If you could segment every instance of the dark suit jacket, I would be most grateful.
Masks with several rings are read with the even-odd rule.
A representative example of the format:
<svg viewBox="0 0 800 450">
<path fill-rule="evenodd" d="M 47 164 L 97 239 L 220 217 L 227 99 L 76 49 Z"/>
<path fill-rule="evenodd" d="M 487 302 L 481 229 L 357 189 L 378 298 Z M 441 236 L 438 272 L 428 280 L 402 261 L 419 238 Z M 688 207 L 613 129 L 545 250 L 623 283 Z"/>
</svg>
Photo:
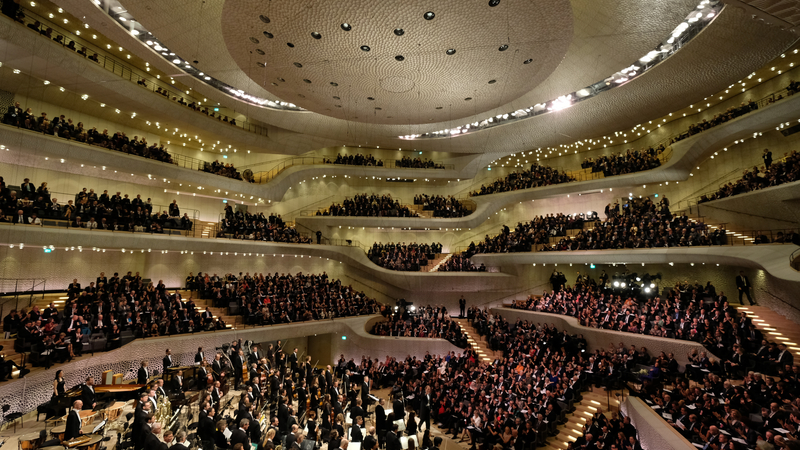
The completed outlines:
<svg viewBox="0 0 800 450">
<path fill-rule="evenodd" d="M 386 429 L 386 416 L 384 407 L 378 404 L 375 408 L 375 422 L 376 430 L 382 430 Z"/>
<path fill-rule="evenodd" d="M 740 275 L 736 277 L 736 284 L 737 288 L 747 288 L 751 286 L 751 285 L 747 276 L 742 276 Z"/>
<path fill-rule="evenodd" d="M 386 434 L 386 450 L 402 450 L 402 446 L 399 438 L 394 432 L 390 431 Z"/>
<path fill-rule="evenodd" d="M 230 439 L 230 444 L 232 449 L 237 443 L 242 443 L 245 449 L 249 447 L 249 438 L 248 434 L 243 430 L 238 428 L 232 432 Z"/>
<path fill-rule="evenodd" d="M 278 414 L 279 426 L 281 434 L 286 434 L 289 430 L 288 428 L 289 412 L 288 408 L 286 404 L 279 405 Z"/>
<path fill-rule="evenodd" d="M 199 352 L 195 354 L 195 358 L 194 359 L 195 363 L 199 363 L 202 362 L 203 358 Z"/>
<path fill-rule="evenodd" d="M 150 450 L 165 450 L 168 448 L 166 443 L 160 441 L 158 437 L 152 433 L 149 428 L 145 430 L 146 434 L 144 438 L 144 448 Z"/>
<path fill-rule="evenodd" d="M 68 440 L 80 436 L 81 432 L 81 421 L 78 413 L 74 411 L 70 411 L 67 418 L 65 439 Z"/>
<path fill-rule="evenodd" d="M 137 384 L 146 384 L 148 379 L 147 372 L 143 367 L 138 368 L 137 377 Z"/>
<path fill-rule="evenodd" d="M 354 423 L 350 430 L 351 438 L 351 442 L 362 442 L 363 440 L 363 436 L 360 428 Z"/>
<path fill-rule="evenodd" d="M 162 359 L 163 369 L 165 370 L 172 366 L 168 357 L 166 356 Z M 174 363 L 174 360 L 173 361 Z"/>
<path fill-rule="evenodd" d="M 170 449 L 179 450 L 189 450 L 189 447 L 183 444 L 179 443 L 175 443 Z"/>
<path fill-rule="evenodd" d="M 82 387 L 81 401 L 82 399 L 84 407 L 88 410 L 93 408 L 92 406 L 95 402 L 95 395 L 94 391 L 84 384 Z"/>
</svg>

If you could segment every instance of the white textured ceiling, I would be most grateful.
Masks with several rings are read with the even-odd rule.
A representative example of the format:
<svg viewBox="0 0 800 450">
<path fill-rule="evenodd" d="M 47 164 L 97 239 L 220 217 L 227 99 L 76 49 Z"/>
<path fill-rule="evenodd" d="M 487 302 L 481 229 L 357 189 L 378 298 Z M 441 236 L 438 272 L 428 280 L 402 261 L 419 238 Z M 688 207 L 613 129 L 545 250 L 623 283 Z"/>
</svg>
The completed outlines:
<svg viewBox="0 0 800 450">
<path fill-rule="evenodd" d="M 252 79 L 269 91 L 304 108 L 329 116 L 363 122 L 404 124 L 428 122 L 429 116 L 444 118 L 461 118 L 485 111 L 518 98 L 544 81 L 564 59 L 573 37 L 572 6 L 568 0 L 503 0 L 491 7 L 488 0 L 403 1 L 388 9 L 385 3 L 368 0 L 339 1 L 335 0 L 227 0 L 222 12 L 223 34 L 227 48 L 239 67 Z M 427 11 L 435 14 L 430 21 L 423 17 Z M 348 23 L 349 31 L 341 27 Z"/>
<path fill-rule="evenodd" d="M 430 114 L 427 124 L 401 125 L 356 122 L 314 113 L 291 113 L 271 111 L 241 103 L 235 109 L 251 118 L 269 124 L 273 133 L 287 136 L 284 152 L 298 153 L 318 147 L 320 139 L 330 142 L 468 153 L 486 153 L 473 164 L 481 165 L 499 156 L 538 147 L 552 146 L 619 130 L 684 107 L 722 89 L 770 61 L 795 41 L 796 35 L 751 18 L 751 13 L 735 6 L 726 8 L 697 38 L 671 58 L 643 76 L 612 91 L 563 111 L 482 132 L 450 139 L 408 142 L 397 139 L 397 135 L 416 134 L 445 128 L 530 106 L 595 82 L 628 65 L 650 50 L 674 29 L 697 3 L 691 0 L 674 0 L 653 2 L 608 0 L 576 1 L 572 3 L 573 15 L 573 38 L 565 58 L 549 77 L 529 92 L 488 112 L 461 119 Z M 205 2 L 188 8 L 185 3 L 174 0 L 155 2 L 144 0 L 122 0 L 129 11 L 172 50 L 186 60 L 199 60 L 199 68 L 225 82 L 259 96 L 275 98 L 240 70 L 226 47 L 223 37 L 222 2 Z M 54 0 L 61 6 L 84 16 L 92 26 L 165 70 L 171 66 L 143 44 L 135 44 L 129 33 L 112 22 L 91 3 L 80 0 Z M 187 84 L 210 99 L 227 102 L 225 95 L 188 78 Z"/>
</svg>

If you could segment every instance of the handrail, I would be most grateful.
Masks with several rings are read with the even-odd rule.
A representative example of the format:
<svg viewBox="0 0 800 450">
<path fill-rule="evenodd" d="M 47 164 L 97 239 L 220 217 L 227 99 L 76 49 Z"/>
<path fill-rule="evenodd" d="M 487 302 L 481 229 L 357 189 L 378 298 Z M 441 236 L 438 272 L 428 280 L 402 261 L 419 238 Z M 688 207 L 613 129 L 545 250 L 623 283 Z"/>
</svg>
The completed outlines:
<svg viewBox="0 0 800 450">
<path fill-rule="evenodd" d="M 790 256 L 790 266 L 795 270 L 800 271 L 800 249 L 796 249 Z"/>
<path fill-rule="evenodd" d="M 49 28 L 53 31 L 49 35 L 45 33 L 39 33 L 53 42 L 60 43 L 63 47 L 73 51 L 95 62 L 104 68 L 121 77 L 130 81 L 136 81 L 138 85 L 179 103 L 186 97 L 192 101 L 181 103 L 189 109 L 189 104 L 201 105 L 202 102 L 183 91 L 173 91 L 174 87 L 166 88 L 169 84 L 148 78 L 146 74 L 138 72 L 113 58 L 105 51 L 85 40 L 80 39 L 32 11 L 19 7 L 23 15 L 19 22 L 26 26 L 37 21 L 41 23 L 44 29 Z M 268 128 L 245 121 L 235 121 L 234 117 L 238 113 L 234 110 L 219 111 L 228 108 L 210 105 L 205 105 L 205 111 L 201 111 L 199 107 L 194 110 L 202 114 L 204 112 L 209 118 L 221 120 L 223 115 L 234 120 L 230 125 L 264 136 L 268 136 Z M 218 111 L 212 111 L 209 117 L 208 107 Z M 63 39 L 49 39 L 54 35 Z M 78 53 L 84 49 L 88 50 L 83 53 Z M 89 56 L 89 48 L 93 54 Z M 146 84 L 152 82 L 152 87 Z"/>
<path fill-rule="evenodd" d="M 386 168 L 409 169 L 425 170 L 432 169 L 446 169 L 455 170 L 455 164 L 443 164 L 439 162 L 433 162 L 437 165 L 442 167 L 432 167 L 420 168 L 401 166 L 397 166 L 397 161 L 390 160 L 386 161 L 378 160 L 382 165 L 372 165 L 335 163 L 328 158 L 322 157 L 305 156 L 303 157 L 295 157 L 289 158 L 278 163 L 268 170 L 257 172 L 253 174 L 253 182 L 258 183 L 266 183 L 270 181 L 287 168 L 296 165 L 329 165 L 353 167 Z M 268 162 L 262 162 L 240 167 L 240 169 L 251 169 L 270 163 Z"/>
<path fill-rule="evenodd" d="M 43 299 L 47 280 L 44 278 L 22 278 L 18 279 L 4 278 L 0 278 L 0 296 L 9 296 L 9 298 L 4 298 L 0 299 L 0 317 L 5 317 L 6 313 L 5 310 L 7 304 L 14 300 L 15 302 L 13 309 L 19 310 L 20 306 L 19 302 L 21 294 L 28 294 L 28 299 L 27 303 L 21 307 L 26 309 L 33 301 L 34 294 L 38 292 L 42 294 Z M 35 289 L 41 285 L 41 289 Z M 13 281 L 13 291 L 11 287 Z M 30 284 L 29 288 L 25 287 Z"/>
</svg>

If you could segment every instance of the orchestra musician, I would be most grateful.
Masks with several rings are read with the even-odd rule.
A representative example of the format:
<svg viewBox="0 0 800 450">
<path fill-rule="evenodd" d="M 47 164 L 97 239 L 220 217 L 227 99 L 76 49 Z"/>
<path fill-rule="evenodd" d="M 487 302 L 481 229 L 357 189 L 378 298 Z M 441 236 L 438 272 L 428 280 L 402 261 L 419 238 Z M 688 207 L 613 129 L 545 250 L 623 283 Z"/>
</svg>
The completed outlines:
<svg viewBox="0 0 800 450">
<path fill-rule="evenodd" d="M 196 382 L 199 390 L 205 390 L 208 385 L 208 377 L 209 375 L 207 367 L 208 363 L 204 360 L 200 363 L 200 367 L 196 370 L 195 374 L 196 378 Z"/>
<path fill-rule="evenodd" d="M 80 414 L 83 404 L 82 400 L 74 400 L 72 409 L 69 413 L 67 419 L 65 436 L 65 440 L 70 440 L 82 435 Z"/>
<path fill-rule="evenodd" d="M 171 390 L 174 394 L 175 393 L 179 394 L 184 392 L 183 377 L 183 371 L 179 370 L 172 379 L 171 382 L 172 383 Z"/>
<path fill-rule="evenodd" d="M 308 392 L 306 388 L 306 380 L 302 378 L 299 382 L 300 384 L 296 390 L 298 405 L 298 414 L 302 417 L 306 410 L 308 406 Z M 309 415 L 312 411 L 309 411 Z"/>
<path fill-rule="evenodd" d="M 215 358 L 212 364 L 212 370 L 214 373 L 214 378 L 219 381 L 219 378 L 222 374 L 223 368 L 221 359 L 221 355 L 222 354 L 219 353 L 215 354 Z"/>
<path fill-rule="evenodd" d="M 137 384 L 147 384 L 149 377 L 148 362 L 145 360 L 143 360 L 139 369 L 137 373 Z"/>
<path fill-rule="evenodd" d="M 85 383 L 82 387 L 82 391 L 81 395 L 82 405 L 87 406 L 87 409 L 93 410 L 96 406 L 94 386 L 94 381 L 93 377 L 88 377 Z"/>
<path fill-rule="evenodd" d="M 248 357 L 248 362 L 251 364 L 257 363 L 263 356 L 263 354 L 259 352 L 258 346 L 254 344 L 251 348 L 251 352 L 249 356 Z"/>
<path fill-rule="evenodd" d="M 194 357 L 195 364 L 199 364 L 204 361 L 205 361 L 203 349 L 202 347 L 198 347 L 198 350 Z"/>
<path fill-rule="evenodd" d="M 162 361 L 163 365 L 163 370 L 166 371 L 166 370 L 174 365 L 174 362 L 171 355 L 171 351 L 170 349 L 166 349 L 166 354 Z"/>
</svg>

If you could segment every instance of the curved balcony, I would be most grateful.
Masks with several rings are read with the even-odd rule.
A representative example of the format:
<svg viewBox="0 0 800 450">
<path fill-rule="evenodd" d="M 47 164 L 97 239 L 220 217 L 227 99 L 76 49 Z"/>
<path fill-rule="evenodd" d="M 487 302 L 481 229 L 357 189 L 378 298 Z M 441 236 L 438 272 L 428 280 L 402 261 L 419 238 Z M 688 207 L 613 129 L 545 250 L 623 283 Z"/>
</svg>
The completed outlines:
<svg viewBox="0 0 800 450">
<path fill-rule="evenodd" d="M 110 370 L 122 374 L 126 381 L 135 380 L 136 372 L 142 360 L 148 360 L 150 368 L 160 371 L 165 348 L 170 347 L 175 361 L 181 365 L 194 365 L 194 355 L 200 345 L 206 350 L 206 358 L 213 358 L 213 350 L 238 339 L 249 340 L 256 343 L 301 338 L 329 340 L 330 354 L 312 356 L 323 361 L 333 361 L 342 353 L 347 358 L 359 359 L 365 354 L 377 357 L 388 355 L 402 360 L 411 353 L 421 358 L 426 350 L 434 354 L 443 354 L 453 351 L 462 351 L 444 339 L 382 337 L 370 335 L 368 331 L 381 316 L 374 315 L 330 320 L 222 331 L 135 340 L 121 348 L 41 371 L 35 371 L 21 380 L 6 383 L 0 386 L 0 402 L 11 406 L 7 413 L 18 412 L 26 413 L 49 400 L 52 393 L 52 381 L 56 370 L 64 370 L 67 388 L 83 383 L 86 377 L 91 376 L 100 381 L 103 370 Z M 347 340 L 338 339 L 343 335 Z M 419 353 L 412 352 L 415 347 Z"/>
</svg>

